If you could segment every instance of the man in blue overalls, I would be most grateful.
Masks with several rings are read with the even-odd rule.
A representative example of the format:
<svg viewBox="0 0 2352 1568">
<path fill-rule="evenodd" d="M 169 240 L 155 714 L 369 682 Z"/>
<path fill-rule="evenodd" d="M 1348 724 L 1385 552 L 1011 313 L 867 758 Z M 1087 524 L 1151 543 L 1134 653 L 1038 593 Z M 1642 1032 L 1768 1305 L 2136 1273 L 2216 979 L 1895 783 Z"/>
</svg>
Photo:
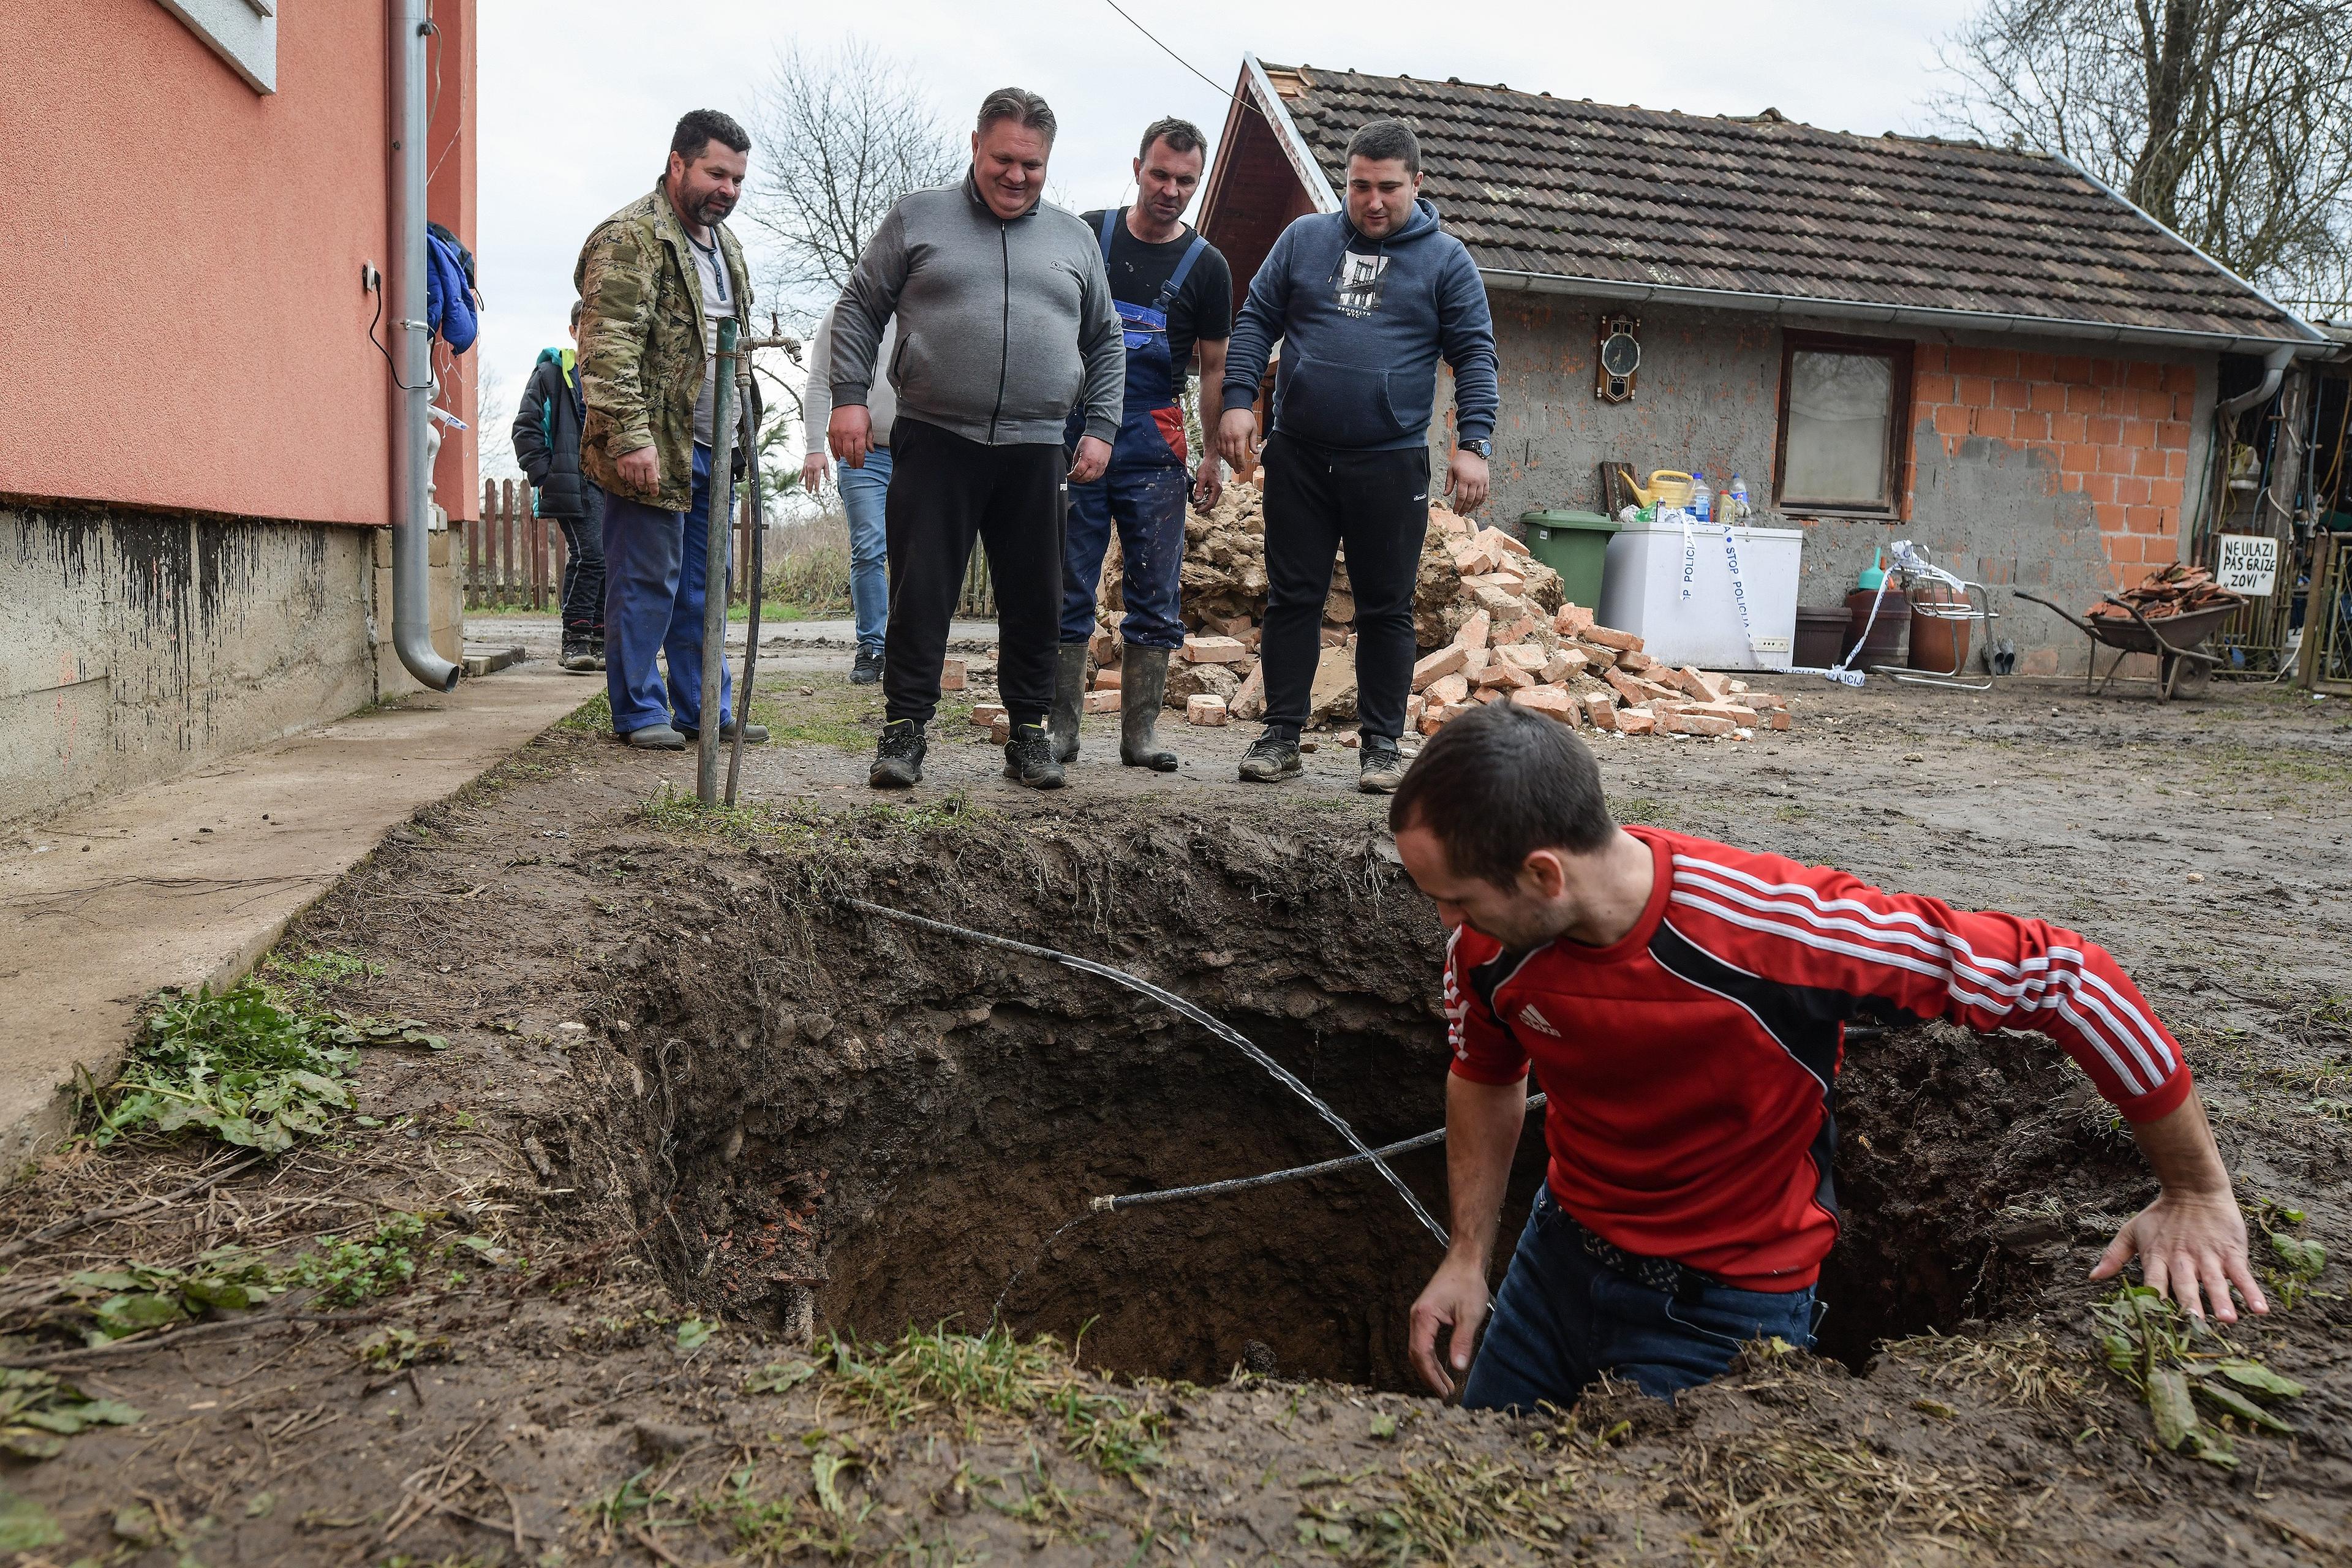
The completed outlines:
<svg viewBox="0 0 2352 1568">
<path fill-rule="evenodd" d="M 1234 300 L 1230 268 L 1222 254 L 1181 221 L 1205 167 L 1205 137 L 1188 121 L 1165 118 L 1148 128 L 1133 167 L 1139 195 L 1133 206 L 1084 215 L 1098 234 L 1115 302 L 1124 323 L 1127 363 L 1123 418 L 1108 468 L 1098 481 L 1068 485 L 1063 602 L 1055 699 L 1047 724 L 1057 761 L 1075 760 L 1099 577 L 1112 529 L 1119 533 L 1124 563 L 1121 763 L 1172 772 L 1179 759 L 1155 742 L 1154 726 L 1164 700 L 1169 658 L 1183 642 L 1179 594 L 1188 489 L 1203 509 L 1215 505 L 1222 487 L 1214 451 L 1205 454 L 1196 483 L 1188 475 L 1184 415 L 1178 399 L 1196 347 L 1199 353 L 1202 429 L 1215 431 Z M 1068 439 L 1075 444 L 1083 428 L 1074 416 Z"/>
</svg>

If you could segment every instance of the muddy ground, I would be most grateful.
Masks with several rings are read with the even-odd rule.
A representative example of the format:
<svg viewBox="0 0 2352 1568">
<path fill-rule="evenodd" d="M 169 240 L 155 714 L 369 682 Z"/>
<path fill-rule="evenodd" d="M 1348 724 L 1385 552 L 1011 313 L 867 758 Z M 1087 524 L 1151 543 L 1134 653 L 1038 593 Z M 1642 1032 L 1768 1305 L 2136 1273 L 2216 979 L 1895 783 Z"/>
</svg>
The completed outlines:
<svg viewBox="0 0 2352 1568">
<path fill-rule="evenodd" d="M 246 1163 L 190 1140 L 67 1150 L 7 1194 L 6 1357 L 142 1412 L 0 1475 L 0 1537 L 28 1563 L 1143 1562 L 1395 1561 L 2329 1562 L 2352 1557 L 2352 1369 L 2341 1263 L 2238 1342 L 2308 1390 L 2284 1408 L 2296 1433 L 2238 1435 L 2235 1471 L 2156 1451 L 2147 1414 L 2093 1355 L 2091 1260 L 2152 1187 L 2127 1137 L 2054 1047 L 1927 1026 L 1855 1044 L 1840 1089 L 1846 1233 L 1826 1272 L 1821 1356 L 1754 1352 L 1736 1374 L 1667 1408 L 1609 1389 L 1543 1419 L 1467 1415 L 1412 1392 L 1402 1359 L 1402 1314 L 1436 1256 L 1393 1194 L 1362 1173 L 1092 1218 L 1087 1199 L 1267 1171 L 1342 1152 L 1336 1133 L 1207 1032 L 1092 975 L 851 911 L 856 897 L 1081 954 L 1147 975 L 1239 1026 L 1378 1142 L 1442 1121 L 1437 922 L 1394 867 L 1378 802 L 1351 793 L 1355 754 L 1325 735 L 1299 784 L 1269 791 L 1231 779 L 1250 730 L 1178 731 L 1186 767 L 1171 779 L 1118 769 L 1111 720 L 1092 720 L 1074 789 L 1036 797 L 997 778 L 999 753 L 949 729 L 919 791 L 879 802 L 862 787 L 877 700 L 824 654 L 770 662 L 777 744 L 750 756 L 741 810 L 711 819 L 675 803 L 693 761 L 625 753 L 583 721 L 556 729 L 464 796 L 422 813 L 298 924 L 272 973 L 347 1013 L 425 1020 L 450 1047 L 368 1049 L 355 1118 L 278 1161 Z M 1820 861 L 1956 902 L 2050 915 L 2116 950 L 2186 1044 L 2246 1202 L 2338 1257 L 2352 1235 L 2351 707 L 2261 689 L 2169 707 L 2022 682 L 1993 694 L 1798 689 L 1798 730 L 1756 742 L 1603 741 L 1599 754 L 1619 814 Z M 339 1304 L 298 1289 L 261 1308 L 86 1352 L 57 1288 L 74 1270 L 186 1263 L 223 1245 L 289 1259 L 328 1237 L 375 1243 L 415 1268 L 410 1283 Z M 1396 1168 L 1442 1214 L 1442 1154 L 1428 1151 Z M 1531 1128 L 1512 1194 L 1521 1214 L 1541 1170 Z M 134 1212 L 47 1240 L 40 1228 L 100 1207 Z"/>
</svg>

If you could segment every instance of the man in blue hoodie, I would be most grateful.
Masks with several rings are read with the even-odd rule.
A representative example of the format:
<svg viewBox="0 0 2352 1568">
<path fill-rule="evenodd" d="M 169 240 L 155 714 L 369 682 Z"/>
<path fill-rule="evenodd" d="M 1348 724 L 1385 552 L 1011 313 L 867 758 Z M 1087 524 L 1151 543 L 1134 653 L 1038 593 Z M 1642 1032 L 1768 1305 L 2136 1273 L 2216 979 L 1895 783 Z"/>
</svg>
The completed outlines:
<svg viewBox="0 0 2352 1568">
<path fill-rule="evenodd" d="M 1360 789 L 1392 793 L 1404 773 L 1399 744 L 1416 649 L 1412 601 L 1429 510 L 1429 432 L 1440 357 L 1454 370 L 1456 440 L 1446 487 L 1459 512 L 1484 503 L 1499 393 L 1494 337 L 1485 286 L 1465 246 L 1441 229 L 1435 205 L 1421 196 L 1420 147 L 1409 125 L 1389 119 L 1366 124 L 1350 139 L 1345 211 L 1301 217 L 1287 226 L 1257 272 L 1234 330 L 1224 375 L 1220 450 L 1237 468 L 1248 465 L 1257 428 L 1253 407 L 1275 342 L 1282 344 L 1263 482 L 1268 599 L 1260 644 L 1266 688 L 1266 731 L 1242 759 L 1240 777 L 1266 783 L 1296 775 L 1320 646 L 1319 630 L 1336 553 L 1344 543 L 1356 610 Z"/>
</svg>

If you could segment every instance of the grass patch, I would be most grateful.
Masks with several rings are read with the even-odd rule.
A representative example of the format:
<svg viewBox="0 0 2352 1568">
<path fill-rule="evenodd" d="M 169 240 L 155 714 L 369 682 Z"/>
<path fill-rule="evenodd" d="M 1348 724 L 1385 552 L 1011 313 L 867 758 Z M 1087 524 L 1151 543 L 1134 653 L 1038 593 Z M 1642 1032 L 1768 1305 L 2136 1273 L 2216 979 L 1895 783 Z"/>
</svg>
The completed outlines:
<svg viewBox="0 0 2352 1568">
<path fill-rule="evenodd" d="M 1860 1441 L 1839 1442 L 1767 1435 L 1698 1445 L 1687 1458 L 1682 1487 L 1707 1530 L 1690 1543 L 1699 1561 L 1883 1562 L 1912 1555 L 1887 1551 L 1891 1542 L 1935 1543 L 1963 1558 L 1977 1543 L 1998 1545 L 2005 1534 L 2003 1489 L 1970 1470 L 1924 1465 L 1878 1453 Z"/>
<path fill-rule="evenodd" d="M 1659 798 L 1639 795 L 1625 795 L 1613 798 L 1610 803 L 1612 814 L 1621 823 L 1630 822 L 1664 826 L 1678 819 L 1679 814 L 1672 805 Z"/>
<path fill-rule="evenodd" d="M 896 1342 L 860 1342 L 845 1334 L 820 1341 L 814 1363 L 830 1374 L 835 1389 L 894 1429 L 919 1417 L 937 1416 L 961 1424 L 970 1439 L 982 1415 L 1055 1422 L 1065 1450 L 1107 1474 L 1131 1478 L 1161 1463 L 1169 1423 L 1160 1390 L 1147 1384 L 1123 1395 L 1077 1367 L 1075 1352 L 1047 1334 L 1025 1341 L 999 1326 L 980 1336 L 913 1329 Z"/>
<path fill-rule="evenodd" d="M 601 691 L 559 722 L 558 728 L 565 731 L 592 733 L 609 733 L 613 725 L 609 694 Z"/>
<path fill-rule="evenodd" d="M 371 1235 L 350 1238 L 320 1237 L 319 1249 L 299 1257 L 286 1272 L 293 1282 L 318 1289 L 321 1300 L 348 1307 L 404 1288 L 415 1280 L 425 1228 L 424 1215 L 397 1212 L 379 1224 Z"/>
<path fill-rule="evenodd" d="M 268 979 L 296 994 L 313 994 L 356 979 L 379 977 L 383 972 L 381 964 L 345 952 L 332 948 L 315 950 L 298 957 L 285 952 L 271 952 L 261 967 Z"/>
<path fill-rule="evenodd" d="M 985 814 L 974 809 L 961 791 L 905 802 L 883 801 L 847 810 L 829 812 L 803 805 L 752 802 L 704 806 L 694 795 L 667 784 L 637 808 L 641 821 L 667 832 L 747 843 L 756 839 L 782 842 L 793 847 L 868 842 L 877 836 L 893 833 L 920 833 L 961 825 Z"/>
<path fill-rule="evenodd" d="M 99 1147 L 141 1131 L 168 1134 L 190 1128 L 202 1129 L 225 1142 L 277 1155 L 290 1148 L 299 1137 L 321 1135 L 336 1117 L 356 1107 L 346 1080 L 356 1068 L 358 1034 L 335 1015 L 310 1007 L 266 982 L 249 979 L 216 997 L 207 990 L 170 998 L 150 1016 L 116 1082 L 101 1089 L 83 1074 L 84 1100 L 95 1123 L 87 1133 Z"/>
<path fill-rule="evenodd" d="M 1928 1334 L 1889 1342 L 1885 1352 L 1920 1373 L 1925 1382 L 1940 1388 L 1968 1387 L 2003 1404 L 2052 1415 L 2078 1413 L 2086 1387 L 2080 1353 L 2063 1352 L 2042 1332 L 2031 1331 L 2009 1339 L 1992 1340 Z"/>
</svg>

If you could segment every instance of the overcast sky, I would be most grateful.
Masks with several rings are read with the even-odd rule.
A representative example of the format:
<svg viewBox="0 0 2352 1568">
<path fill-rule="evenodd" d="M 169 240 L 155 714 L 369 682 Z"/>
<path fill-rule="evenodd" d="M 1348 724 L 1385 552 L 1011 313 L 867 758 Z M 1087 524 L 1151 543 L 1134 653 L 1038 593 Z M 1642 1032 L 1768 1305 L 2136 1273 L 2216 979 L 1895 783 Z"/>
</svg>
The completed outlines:
<svg viewBox="0 0 2352 1568">
<path fill-rule="evenodd" d="M 710 0 L 675 9 L 634 0 L 480 0 L 478 264 L 487 307 L 478 350 L 510 407 L 484 412 L 495 447 L 539 349 L 564 342 L 574 261 L 587 230 L 653 183 L 677 116 L 693 106 L 717 107 L 744 118 L 779 45 L 793 39 L 819 47 L 853 35 L 898 56 L 933 93 L 946 120 L 962 121 L 990 89 L 1014 83 L 1045 94 L 1061 122 L 1050 183 L 1081 206 L 1126 197 L 1135 136 L 1151 118 L 1179 113 L 1217 135 L 1244 52 L 1269 61 L 1489 82 L 1564 96 L 1704 113 L 1752 113 L 1768 106 L 1817 126 L 1870 133 L 1927 129 L 1923 102 L 1936 86 L 1933 44 L 1970 9 L 1964 0 L 1654 1 L 1618 5 L 1351 0 L 1341 5 L 1268 5 L 1262 0 L 1193 0 L 1182 5 L 1121 4 L 1218 86 L 1194 78 L 1102 0 L 1034 0 L 1001 12 L 937 0 L 873 0 L 820 10 L 759 0 Z"/>
</svg>

